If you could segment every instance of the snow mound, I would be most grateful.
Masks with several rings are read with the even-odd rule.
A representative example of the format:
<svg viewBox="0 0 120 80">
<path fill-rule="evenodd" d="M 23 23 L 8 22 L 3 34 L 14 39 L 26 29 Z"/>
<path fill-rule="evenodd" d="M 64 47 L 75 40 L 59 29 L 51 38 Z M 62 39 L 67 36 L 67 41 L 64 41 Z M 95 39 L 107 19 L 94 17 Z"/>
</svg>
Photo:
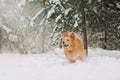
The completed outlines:
<svg viewBox="0 0 120 80">
<path fill-rule="evenodd" d="M 18 54 L 0 54 L 0 80 L 120 80 L 120 51 L 109 51 L 101 49 L 89 49 L 89 54 L 87 58 L 82 62 L 80 61 L 75 62 L 77 63 L 70 64 L 66 58 L 65 57 L 62 49 L 56 49 L 53 51 L 51 51 L 45 54 L 30 54 L 26 55 Z"/>
</svg>

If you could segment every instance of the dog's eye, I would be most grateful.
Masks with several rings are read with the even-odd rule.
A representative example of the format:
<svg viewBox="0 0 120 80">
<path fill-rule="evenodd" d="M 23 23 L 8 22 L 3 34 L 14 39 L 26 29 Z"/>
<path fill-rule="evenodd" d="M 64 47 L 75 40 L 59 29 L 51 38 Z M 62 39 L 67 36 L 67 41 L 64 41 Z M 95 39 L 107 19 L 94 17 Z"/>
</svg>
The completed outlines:
<svg viewBox="0 0 120 80">
<path fill-rule="evenodd" d="M 69 41 L 69 39 L 66 40 Z"/>
</svg>

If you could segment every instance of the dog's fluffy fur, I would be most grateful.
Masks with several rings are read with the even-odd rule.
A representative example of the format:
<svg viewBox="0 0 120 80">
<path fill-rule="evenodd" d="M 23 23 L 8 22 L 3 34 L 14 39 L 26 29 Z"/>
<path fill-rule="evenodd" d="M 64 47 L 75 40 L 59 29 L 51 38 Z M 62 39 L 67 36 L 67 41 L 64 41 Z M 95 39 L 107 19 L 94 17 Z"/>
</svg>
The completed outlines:
<svg viewBox="0 0 120 80">
<path fill-rule="evenodd" d="M 77 59 L 82 60 L 83 60 L 83 59 L 86 55 L 86 51 L 84 50 L 84 46 L 82 40 L 80 40 L 74 32 L 67 33 L 65 32 L 63 33 L 62 42 L 62 47 L 64 48 L 64 52 L 66 57 L 70 62 L 70 63 L 74 63 Z"/>
</svg>

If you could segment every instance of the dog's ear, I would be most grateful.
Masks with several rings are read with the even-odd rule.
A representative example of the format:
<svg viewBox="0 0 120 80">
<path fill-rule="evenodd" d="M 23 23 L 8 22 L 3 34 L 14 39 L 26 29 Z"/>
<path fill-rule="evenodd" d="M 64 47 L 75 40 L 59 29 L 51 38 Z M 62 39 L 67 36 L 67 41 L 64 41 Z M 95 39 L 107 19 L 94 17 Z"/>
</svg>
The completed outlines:
<svg viewBox="0 0 120 80">
<path fill-rule="evenodd" d="M 73 39 L 75 39 L 75 33 L 73 32 L 71 32 L 70 37 Z"/>
<path fill-rule="evenodd" d="M 65 33 L 64 31 L 63 36 L 65 36 L 63 37 L 68 36 L 66 31 Z"/>
</svg>

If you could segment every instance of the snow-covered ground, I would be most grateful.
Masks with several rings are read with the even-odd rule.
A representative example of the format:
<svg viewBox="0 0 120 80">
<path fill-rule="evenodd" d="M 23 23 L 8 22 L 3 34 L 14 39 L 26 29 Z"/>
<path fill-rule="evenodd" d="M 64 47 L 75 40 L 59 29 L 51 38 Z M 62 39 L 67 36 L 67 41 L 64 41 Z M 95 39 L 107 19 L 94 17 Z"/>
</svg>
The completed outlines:
<svg viewBox="0 0 120 80">
<path fill-rule="evenodd" d="M 0 80 L 120 80 L 120 51 L 109 51 L 101 49 L 89 49 L 89 54 L 87 58 L 82 62 L 80 61 L 75 62 L 77 63 L 70 64 L 64 56 L 63 51 L 62 49 L 56 49 L 53 51 L 51 51 L 45 54 L 30 54 L 26 55 L 18 54 L 11 54 L 3 53 L 5 54 L 0 54 Z"/>
</svg>

